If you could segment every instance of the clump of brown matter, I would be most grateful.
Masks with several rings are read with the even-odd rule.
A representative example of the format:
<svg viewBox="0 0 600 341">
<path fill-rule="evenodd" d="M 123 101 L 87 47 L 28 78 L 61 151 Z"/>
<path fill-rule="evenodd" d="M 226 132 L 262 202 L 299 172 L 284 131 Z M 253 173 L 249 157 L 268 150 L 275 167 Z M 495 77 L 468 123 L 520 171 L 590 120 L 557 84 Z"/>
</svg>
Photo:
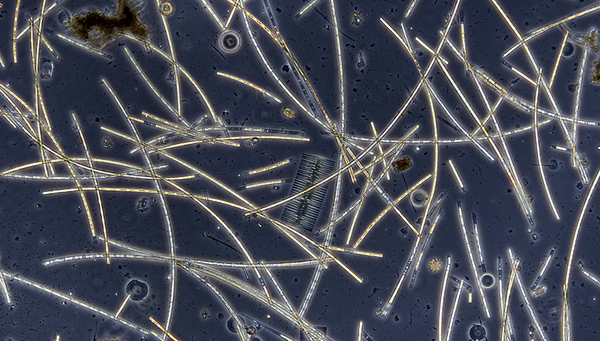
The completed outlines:
<svg viewBox="0 0 600 341">
<path fill-rule="evenodd" d="M 392 165 L 393 166 L 395 171 L 398 172 L 404 171 L 411 167 L 412 166 L 412 162 L 408 156 L 399 159 L 393 162 Z"/>
<path fill-rule="evenodd" d="M 118 9 L 116 13 L 112 15 L 105 15 L 98 11 L 89 11 L 75 15 L 70 22 L 70 27 L 76 37 L 87 42 L 93 47 L 101 49 L 102 48 L 122 35 L 127 31 L 143 40 L 150 36 L 150 30 L 140 19 L 138 14 L 127 0 L 118 0 Z"/>
<path fill-rule="evenodd" d="M 596 85 L 600 85 L 600 59 L 597 60 L 593 62 L 591 73 L 591 82 Z"/>
</svg>

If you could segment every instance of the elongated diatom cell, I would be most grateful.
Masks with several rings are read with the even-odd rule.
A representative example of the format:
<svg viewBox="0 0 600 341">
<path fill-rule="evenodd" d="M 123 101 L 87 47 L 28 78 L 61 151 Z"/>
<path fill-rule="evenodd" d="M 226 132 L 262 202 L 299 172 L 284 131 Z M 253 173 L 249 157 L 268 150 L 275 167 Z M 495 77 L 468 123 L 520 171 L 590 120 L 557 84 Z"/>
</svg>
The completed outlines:
<svg viewBox="0 0 600 341">
<path fill-rule="evenodd" d="M 327 184 L 323 184 L 309 191 L 286 204 L 282 216 L 283 220 L 297 227 L 312 231 L 319 216 L 328 188 Z M 290 195 L 294 195 L 302 192 L 310 188 L 325 178 L 333 172 L 335 163 L 334 161 L 318 156 L 303 153 L 300 162 L 295 178 L 294 178 Z"/>
</svg>

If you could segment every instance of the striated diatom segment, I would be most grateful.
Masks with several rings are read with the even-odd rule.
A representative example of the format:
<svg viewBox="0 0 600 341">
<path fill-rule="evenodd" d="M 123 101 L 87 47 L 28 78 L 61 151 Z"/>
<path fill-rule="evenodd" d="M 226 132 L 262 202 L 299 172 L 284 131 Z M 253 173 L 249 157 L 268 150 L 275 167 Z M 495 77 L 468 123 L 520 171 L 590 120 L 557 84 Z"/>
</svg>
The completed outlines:
<svg viewBox="0 0 600 341">
<path fill-rule="evenodd" d="M 311 190 L 286 204 L 282 216 L 283 220 L 297 227 L 312 231 L 320 213 L 327 191 L 328 185 L 322 185 Z M 294 195 L 300 193 L 314 185 L 332 173 L 334 169 L 335 162 L 329 159 L 322 157 L 303 153 L 298 170 L 294 179 L 290 195 Z"/>
</svg>

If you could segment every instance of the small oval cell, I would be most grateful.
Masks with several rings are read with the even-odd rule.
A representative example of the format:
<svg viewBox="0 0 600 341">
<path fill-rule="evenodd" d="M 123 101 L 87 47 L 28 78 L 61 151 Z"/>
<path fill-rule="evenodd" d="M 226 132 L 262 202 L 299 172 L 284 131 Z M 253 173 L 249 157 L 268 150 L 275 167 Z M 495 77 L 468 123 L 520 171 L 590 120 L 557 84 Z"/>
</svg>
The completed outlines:
<svg viewBox="0 0 600 341">
<path fill-rule="evenodd" d="M 296 115 L 296 113 L 292 108 L 288 107 L 284 107 L 282 111 L 282 114 L 286 117 L 290 119 L 293 119 Z"/>
<path fill-rule="evenodd" d="M 40 79 L 45 80 L 47 80 L 51 78 L 53 73 L 53 62 L 51 59 L 45 58 L 41 58 L 39 69 L 39 75 Z"/>
<path fill-rule="evenodd" d="M 72 17 L 71 12 L 66 9 L 63 8 L 59 9 L 56 15 L 56 19 L 59 24 L 65 29 L 69 27 Z"/>
<path fill-rule="evenodd" d="M 239 50 L 241 43 L 241 37 L 237 32 L 233 31 L 224 31 L 221 35 L 219 39 L 219 46 L 223 52 L 229 53 L 233 53 Z"/>
<path fill-rule="evenodd" d="M 131 296 L 131 300 L 136 301 L 140 301 L 146 297 L 148 293 L 148 285 L 145 283 L 135 279 L 130 281 L 127 285 L 126 289 L 126 293 Z"/>
<path fill-rule="evenodd" d="M 558 169 L 559 164 L 557 160 L 555 159 L 551 159 L 547 165 L 550 170 L 554 170 Z"/>
<path fill-rule="evenodd" d="M 418 207 L 422 207 L 427 204 L 428 199 L 429 199 L 427 194 L 424 190 L 420 189 L 415 189 L 411 194 L 410 199 L 413 206 Z"/>
</svg>

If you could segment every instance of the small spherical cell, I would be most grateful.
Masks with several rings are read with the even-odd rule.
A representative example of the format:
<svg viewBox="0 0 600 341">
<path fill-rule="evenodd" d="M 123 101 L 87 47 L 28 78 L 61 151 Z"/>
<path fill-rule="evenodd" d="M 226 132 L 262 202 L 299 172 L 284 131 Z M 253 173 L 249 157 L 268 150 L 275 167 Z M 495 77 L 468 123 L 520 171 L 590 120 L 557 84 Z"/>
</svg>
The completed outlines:
<svg viewBox="0 0 600 341">
<path fill-rule="evenodd" d="M 479 340 L 483 340 L 486 336 L 486 329 L 481 325 L 473 325 L 469 331 L 469 337 L 473 340 L 477 341 Z"/>
<path fill-rule="evenodd" d="M 495 282 L 494 277 L 490 274 L 484 274 L 481 278 L 480 280 L 483 287 L 487 288 L 491 288 L 494 284 Z"/>
<path fill-rule="evenodd" d="M 434 258 L 430 260 L 428 264 L 429 269 L 432 273 L 436 273 L 440 271 L 441 270 L 443 266 L 443 262 L 438 258 Z"/>
<path fill-rule="evenodd" d="M 241 44 L 241 37 L 237 32 L 233 31 L 224 31 L 221 35 L 219 39 L 219 46 L 223 52 L 230 53 L 234 53 L 240 48 Z"/>
<path fill-rule="evenodd" d="M 131 300 L 136 301 L 140 301 L 146 297 L 148 293 L 148 285 L 145 283 L 135 279 L 130 281 L 127 285 L 126 289 L 126 293 L 131 296 Z"/>
<path fill-rule="evenodd" d="M 162 15 L 167 16 L 171 15 L 174 11 L 174 4 L 170 1 L 164 1 L 159 4 L 159 10 Z"/>
<path fill-rule="evenodd" d="M 428 200 L 428 196 L 426 192 L 424 190 L 420 189 L 415 189 L 411 194 L 410 199 L 413 206 L 418 207 L 422 207 L 426 204 Z"/>
</svg>

